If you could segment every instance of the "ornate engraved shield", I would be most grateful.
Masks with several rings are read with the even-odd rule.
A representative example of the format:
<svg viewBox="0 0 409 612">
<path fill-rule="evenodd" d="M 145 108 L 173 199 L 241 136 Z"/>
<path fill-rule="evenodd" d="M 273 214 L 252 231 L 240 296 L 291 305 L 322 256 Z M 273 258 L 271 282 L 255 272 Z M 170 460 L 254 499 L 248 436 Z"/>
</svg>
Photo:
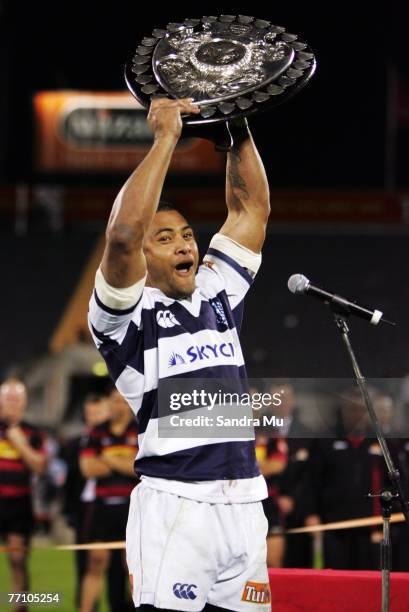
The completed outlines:
<svg viewBox="0 0 409 612">
<path fill-rule="evenodd" d="M 316 63 L 313 52 L 297 35 L 286 32 L 284 27 L 273 25 L 268 21 L 248 16 L 221 15 L 203 17 L 199 19 L 187 19 L 182 23 L 169 23 L 165 29 L 154 29 L 151 35 L 143 38 L 125 69 L 126 83 L 133 94 L 145 107 L 149 107 L 152 98 L 158 96 L 177 98 L 191 97 L 200 108 L 200 114 L 183 118 L 185 125 L 218 123 L 269 109 L 289 99 L 304 87 L 315 71 Z"/>
</svg>

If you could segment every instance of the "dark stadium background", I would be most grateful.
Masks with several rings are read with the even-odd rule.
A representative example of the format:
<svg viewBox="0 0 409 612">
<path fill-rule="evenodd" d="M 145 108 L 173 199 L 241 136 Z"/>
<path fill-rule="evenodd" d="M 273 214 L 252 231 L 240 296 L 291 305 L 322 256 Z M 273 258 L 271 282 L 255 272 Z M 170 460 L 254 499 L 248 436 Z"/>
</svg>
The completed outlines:
<svg viewBox="0 0 409 612">
<path fill-rule="evenodd" d="M 0 0 L 0 380 L 12 372 L 23 376 L 29 390 L 29 419 L 45 429 L 50 439 L 62 441 L 82 432 L 83 398 L 89 390 L 102 391 L 107 379 L 92 372 L 97 353 L 81 338 L 78 346 L 62 355 L 49 353 L 50 340 L 79 282 L 83 269 L 104 230 L 105 216 L 95 212 L 96 193 L 117 192 L 127 176 L 118 174 L 40 175 L 34 165 L 33 94 L 46 90 L 111 91 L 125 90 L 122 67 L 143 36 L 170 22 L 203 15 L 242 14 L 268 19 L 305 39 L 316 52 L 319 67 L 310 84 L 293 100 L 269 113 L 251 119 L 252 131 L 266 167 L 271 189 L 272 218 L 263 254 L 263 265 L 246 302 L 242 339 L 249 374 L 254 378 L 290 377 L 309 380 L 298 396 L 304 421 L 316 419 L 314 387 L 317 378 L 340 379 L 327 381 L 331 394 L 318 397 L 325 409 L 337 407 L 351 376 L 351 368 L 329 310 L 323 304 L 288 292 L 287 281 L 291 274 L 302 272 L 318 285 L 382 311 L 398 325 L 374 327 L 358 319 L 350 319 L 353 345 L 367 378 L 406 379 L 386 381 L 385 386 L 395 396 L 401 436 L 409 404 L 409 55 L 405 3 L 392 1 L 294 2 L 201 3 L 73 0 L 25 2 L 18 0 Z M 31 588 L 37 591 L 62 591 L 62 612 L 74 610 L 74 568 L 72 554 L 40 547 L 67 541 L 65 521 L 55 521 L 52 538 L 37 533 L 30 564 Z M 79 201 L 72 212 L 66 203 L 63 226 L 53 229 L 46 210 L 31 206 L 22 232 L 16 212 L 19 189 L 32 191 L 39 185 L 94 191 L 93 202 Z M 318 200 L 323 217 L 283 215 L 283 193 L 292 203 Z M 193 220 L 202 254 L 220 222 Z M 404 94 L 397 107 L 393 105 L 392 76 Z M 187 190 L 201 187 L 203 177 L 184 179 Z M 165 184 L 170 191 L 180 189 L 180 178 L 172 175 Z M 369 221 L 378 201 L 386 203 L 377 220 Z M 224 191 L 222 176 L 205 185 Z M 0 555 L 0 574 L 8 579 L 5 555 Z M 313 561 L 318 568 L 323 562 L 319 553 Z M 340 215 L 326 215 L 326 206 Z M 106 210 L 106 195 L 100 209 Z M 101 612 L 108 608 L 103 600 Z"/>
<path fill-rule="evenodd" d="M 274 189 L 326 189 L 338 192 L 385 189 L 385 119 L 387 112 L 389 67 L 394 66 L 403 79 L 409 78 L 403 9 L 393 10 L 391 3 L 249 3 L 245 6 L 233 4 L 152 4 L 136 2 L 93 2 L 25 3 L 0 0 L 0 186 L 59 179 L 37 176 L 32 165 L 33 133 L 31 101 L 33 93 L 46 89 L 113 90 L 124 89 L 123 65 L 141 36 L 170 21 L 207 14 L 248 14 L 267 19 L 303 36 L 318 54 L 318 72 L 309 86 L 291 102 L 250 122 L 268 173 L 274 209 Z M 247 304 L 243 338 L 250 371 L 254 376 L 349 376 L 349 366 L 330 314 L 323 305 L 290 295 L 285 285 L 293 272 L 303 272 L 318 284 L 377 308 L 399 323 L 397 328 L 373 328 L 360 321 L 352 321 L 353 339 L 365 372 L 370 376 L 402 376 L 409 372 L 408 332 L 409 324 L 407 225 L 369 226 L 362 223 L 321 227 L 313 222 L 302 225 L 280 224 L 271 227 L 264 254 L 264 266 Z M 1 335 L 0 371 L 5 372 L 11 365 L 28 362 L 47 350 L 48 341 L 98 235 L 103 231 L 102 223 L 69 223 L 59 235 L 50 233 L 40 217 L 33 219 L 26 237 L 15 237 L 12 218 L 2 213 L 0 235 L 2 255 L 0 269 L 3 297 L 0 301 Z M 397 159 L 396 191 L 404 191 L 409 182 L 405 155 Z M 81 180 L 118 189 L 125 177 L 98 177 Z M 199 227 L 198 237 L 203 247 L 209 236 L 209 227 Z M 66 184 L 75 184 L 78 178 L 70 177 Z"/>
</svg>

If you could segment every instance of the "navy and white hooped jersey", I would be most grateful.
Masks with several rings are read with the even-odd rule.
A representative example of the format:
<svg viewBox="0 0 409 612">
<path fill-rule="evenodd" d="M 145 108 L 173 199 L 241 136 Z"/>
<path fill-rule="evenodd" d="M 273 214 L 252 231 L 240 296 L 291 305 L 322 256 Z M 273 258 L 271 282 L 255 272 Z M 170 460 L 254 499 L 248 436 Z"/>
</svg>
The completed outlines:
<svg viewBox="0 0 409 612">
<path fill-rule="evenodd" d="M 154 487 L 198 500 L 226 503 L 230 501 L 245 502 L 263 499 L 266 495 L 266 487 L 256 462 L 254 439 L 163 438 L 158 436 L 158 385 L 165 379 L 190 378 L 209 378 L 237 380 L 237 389 L 244 389 L 246 372 L 238 334 L 241 324 L 244 297 L 254 277 L 231 256 L 239 247 L 256 258 L 252 270 L 257 271 L 260 257 L 227 238 L 218 234 L 213 239 L 203 264 L 199 267 L 196 279 L 196 288 L 190 300 L 178 300 L 168 297 L 156 288 L 145 287 L 139 293 L 137 303 L 125 309 L 117 310 L 105 304 L 95 288 L 90 301 L 89 324 L 94 341 L 105 360 L 110 374 L 121 394 L 126 398 L 138 420 L 139 430 L 138 443 L 139 449 L 135 463 L 135 471 Z"/>
</svg>

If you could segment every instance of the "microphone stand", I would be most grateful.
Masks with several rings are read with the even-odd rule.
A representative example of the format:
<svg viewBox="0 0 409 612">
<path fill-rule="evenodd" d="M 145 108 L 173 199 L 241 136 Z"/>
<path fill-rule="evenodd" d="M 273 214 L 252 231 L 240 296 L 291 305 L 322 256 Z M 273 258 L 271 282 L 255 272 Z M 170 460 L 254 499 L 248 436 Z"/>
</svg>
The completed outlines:
<svg viewBox="0 0 409 612">
<path fill-rule="evenodd" d="M 348 314 L 342 310 L 342 304 L 330 302 L 330 306 L 334 313 L 335 322 L 340 332 L 350 358 L 356 379 L 376 434 L 387 469 L 389 479 L 393 492 L 383 490 L 380 495 L 383 520 L 383 539 L 381 543 L 382 600 L 381 612 L 390 612 L 390 581 L 391 559 L 390 520 L 391 509 L 394 498 L 398 499 L 407 524 L 409 527 L 409 503 L 405 499 L 402 488 L 399 471 L 395 467 L 388 447 L 370 398 L 365 378 L 362 374 L 350 342 L 349 331 L 346 320 Z"/>
</svg>

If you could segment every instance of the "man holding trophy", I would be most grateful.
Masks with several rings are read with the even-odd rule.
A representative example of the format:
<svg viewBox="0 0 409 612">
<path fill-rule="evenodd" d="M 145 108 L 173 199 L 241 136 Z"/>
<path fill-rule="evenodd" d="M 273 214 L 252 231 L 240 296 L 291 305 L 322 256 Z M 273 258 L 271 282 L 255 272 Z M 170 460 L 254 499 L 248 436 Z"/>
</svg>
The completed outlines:
<svg viewBox="0 0 409 612">
<path fill-rule="evenodd" d="M 163 183 L 182 128 L 181 114 L 199 112 L 191 100 L 159 98 L 152 102 L 148 118 L 155 137 L 152 148 L 121 190 L 114 204 L 107 230 L 107 242 L 90 305 L 89 322 L 94 339 L 106 362 L 120 392 L 127 398 L 140 423 L 139 450 L 135 465 L 142 482 L 132 493 L 127 532 L 127 561 L 133 584 L 134 604 L 142 609 L 200 610 L 218 608 L 244 611 L 257 601 L 265 611 L 270 607 L 266 554 L 266 521 L 260 501 L 266 496 L 266 486 L 256 463 L 253 441 L 221 441 L 199 446 L 196 439 L 172 440 L 158 438 L 157 391 L 161 378 L 168 377 L 169 346 L 176 346 L 179 354 L 186 345 L 231 343 L 233 349 L 206 361 L 206 367 L 198 370 L 196 362 L 175 365 L 175 374 L 181 376 L 197 371 L 197 377 L 227 377 L 241 379 L 246 374 L 238 337 L 243 299 L 259 267 L 269 211 L 269 190 L 262 162 L 246 125 L 238 126 L 240 146 L 228 153 L 226 182 L 227 218 L 219 233 L 214 236 L 203 264 L 198 269 L 198 251 L 193 231 L 184 217 L 169 205 L 158 208 Z M 166 328 L 161 326 L 164 310 L 176 325 Z M 224 322 L 220 323 L 220 312 L 211 305 L 216 301 L 221 305 Z"/>
<path fill-rule="evenodd" d="M 316 65 L 305 44 L 269 22 L 243 16 L 222 16 L 185 20 L 184 24 L 168 24 L 168 31 L 155 29 L 150 37 L 144 38 L 126 72 L 127 85 L 149 110 L 148 121 L 154 136 L 153 146 L 120 191 L 113 206 L 106 233 L 107 242 L 90 303 L 89 324 L 96 345 L 106 361 L 111 377 L 134 411 L 139 423 L 138 452 L 134 467 L 142 482 L 132 493 L 126 534 L 127 558 L 135 607 L 144 610 L 251 610 L 254 603 L 266 612 L 271 606 L 266 559 L 267 522 L 260 501 L 267 496 L 266 484 L 256 463 L 254 438 L 161 437 L 158 389 L 165 380 L 228 380 L 233 389 L 244 388 L 246 375 L 239 337 L 245 296 L 259 268 L 269 212 L 269 190 L 265 171 L 244 117 L 262 106 L 272 105 L 278 96 L 289 97 L 308 81 Z M 163 184 L 184 124 L 222 123 L 227 137 L 226 199 L 227 219 L 212 241 L 201 266 L 193 230 L 182 214 L 172 205 L 160 203 Z"/>
</svg>

